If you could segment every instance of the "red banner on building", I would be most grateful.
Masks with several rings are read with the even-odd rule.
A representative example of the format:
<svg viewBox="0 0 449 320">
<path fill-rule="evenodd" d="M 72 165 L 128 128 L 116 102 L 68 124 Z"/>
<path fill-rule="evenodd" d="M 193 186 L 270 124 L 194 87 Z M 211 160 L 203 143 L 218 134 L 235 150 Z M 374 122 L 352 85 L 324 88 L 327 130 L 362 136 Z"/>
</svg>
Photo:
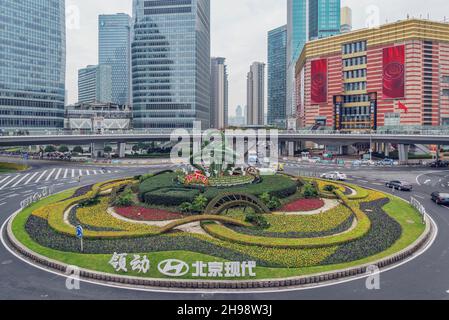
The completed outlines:
<svg viewBox="0 0 449 320">
<path fill-rule="evenodd" d="M 396 46 L 383 49 L 383 99 L 397 99 L 405 97 L 405 46 Z"/>
<path fill-rule="evenodd" d="M 328 63 L 327 59 L 316 60 L 311 62 L 311 99 L 312 103 L 326 103 L 327 101 L 328 89 L 327 91 L 328 81 Z"/>
</svg>

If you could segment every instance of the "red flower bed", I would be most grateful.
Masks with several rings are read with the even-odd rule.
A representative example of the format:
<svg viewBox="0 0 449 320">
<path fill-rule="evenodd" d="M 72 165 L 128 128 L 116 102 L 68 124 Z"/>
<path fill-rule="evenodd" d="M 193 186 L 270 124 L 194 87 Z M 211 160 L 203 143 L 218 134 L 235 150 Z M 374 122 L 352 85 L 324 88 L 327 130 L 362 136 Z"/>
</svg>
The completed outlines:
<svg viewBox="0 0 449 320">
<path fill-rule="evenodd" d="M 295 201 L 284 206 L 281 210 L 281 211 L 286 212 L 292 212 L 311 211 L 316 210 L 322 208 L 325 204 L 323 200 L 321 199 L 301 199 L 296 201 Z"/>
<path fill-rule="evenodd" d="M 170 212 L 169 211 L 133 206 L 135 207 L 123 207 L 115 208 L 115 211 L 120 215 L 126 218 L 134 220 L 143 221 L 158 221 L 173 220 L 183 218 L 182 214 Z"/>
</svg>

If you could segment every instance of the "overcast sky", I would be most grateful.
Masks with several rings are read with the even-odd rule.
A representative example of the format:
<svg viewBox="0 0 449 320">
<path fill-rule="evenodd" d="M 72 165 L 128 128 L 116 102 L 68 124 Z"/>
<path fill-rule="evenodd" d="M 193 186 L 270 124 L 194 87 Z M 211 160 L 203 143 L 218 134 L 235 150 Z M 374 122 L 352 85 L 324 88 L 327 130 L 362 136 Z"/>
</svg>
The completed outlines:
<svg viewBox="0 0 449 320">
<path fill-rule="evenodd" d="M 226 58 L 229 70 L 229 100 L 231 116 L 233 115 L 236 105 L 246 105 L 246 74 L 252 61 L 267 62 L 267 32 L 286 23 L 286 0 L 211 0 L 212 8 L 211 26 L 212 46 L 212 56 L 221 56 Z M 124 12 L 131 14 L 132 8 L 132 0 L 67 0 L 67 80 L 68 102 L 73 104 L 77 99 L 77 70 L 89 64 L 98 64 L 98 35 L 97 20 L 99 14 Z M 449 0 L 342 0 L 342 6 L 350 6 L 353 10 L 354 24 L 355 28 L 362 28 L 376 16 L 375 12 L 379 12 L 379 23 L 391 22 L 401 19 L 405 19 L 407 15 L 425 18 L 429 15 L 432 20 L 443 21 L 445 14 L 449 22 Z"/>
</svg>

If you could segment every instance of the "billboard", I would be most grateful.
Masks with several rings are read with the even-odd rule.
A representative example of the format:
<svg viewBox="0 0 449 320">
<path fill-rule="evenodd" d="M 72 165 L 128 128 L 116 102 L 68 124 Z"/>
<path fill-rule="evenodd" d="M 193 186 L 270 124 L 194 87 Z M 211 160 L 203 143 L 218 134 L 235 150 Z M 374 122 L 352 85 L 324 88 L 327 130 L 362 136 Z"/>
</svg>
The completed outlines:
<svg viewBox="0 0 449 320">
<path fill-rule="evenodd" d="M 321 103 L 326 103 L 327 101 L 328 89 L 327 91 L 328 81 L 328 63 L 327 59 L 316 60 L 311 62 L 311 101 L 316 104 Z"/>
<path fill-rule="evenodd" d="M 401 46 L 395 46 L 383 49 L 383 99 L 397 99 L 405 97 L 405 46 L 403 45 Z"/>
</svg>

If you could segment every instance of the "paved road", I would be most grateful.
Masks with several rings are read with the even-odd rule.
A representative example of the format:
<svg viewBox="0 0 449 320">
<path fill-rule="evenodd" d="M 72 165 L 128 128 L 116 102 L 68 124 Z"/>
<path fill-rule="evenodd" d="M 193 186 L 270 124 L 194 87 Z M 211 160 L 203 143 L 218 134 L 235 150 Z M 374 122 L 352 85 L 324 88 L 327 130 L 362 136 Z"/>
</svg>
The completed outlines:
<svg viewBox="0 0 449 320">
<path fill-rule="evenodd" d="M 216 299 L 382 299 L 449 299 L 449 257 L 448 253 L 449 243 L 449 208 L 436 206 L 429 199 L 430 193 L 436 190 L 449 190 L 448 181 L 449 171 L 433 172 L 427 169 L 413 170 L 409 168 L 388 168 L 382 169 L 362 168 L 355 170 L 346 168 L 341 170 L 349 175 L 351 181 L 361 185 L 387 191 L 383 184 L 387 179 L 407 180 L 414 183 L 416 189 L 411 193 L 397 193 L 403 198 L 409 200 L 411 195 L 416 196 L 424 204 L 439 227 L 439 234 L 433 246 L 422 255 L 410 262 L 395 269 L 381 274 L 381 290 L 371 292 L 365 288 L 365 279 L 308 290 L 296 290 L 267 293 L 195 293 L 151 292 L 137 291 L 104 286 L 83 282 L 80 290 L 68 291 L 65 286 L 65 278 L 33 267 L 15 257 L 0 245 L 0 299 L 174 299 L 178 300 L 193 299 L 203 300 Z M 18 204 L 25 193 L 46 185 L 46 179 L 42 179 L 33 186 L 20 184 L 22 189 L 6 199 L 5 194 L 12 192 L 11 190 L 0 190 L 0 222 L 2 223 L 18 208 Z M 98 181 L 139 174 L 147 172 L 149 168 L 118 168 L 105 175 L 83 175 L 82 184 L 90 184 Z M 293 164 L 286 167 L 287 172 L 298 173 L 298 169 L 309 171 L 324 172 L 334 168 L 299 168 Z M 69 179 L 55 184 L 56 192 L 75 186 Z M 34 170 L 41 172 L 61 168 L 60 163 L 43 165 Z M 433 188 L 426 180 L 439 181 Z M 156 167 L 151 170 L 158 171 L 163 167 Z M 87 168 L 73 166 L 75 170 Z M 440 179 L 447 179 L 440 183 Z M 89 170 L 95 170 L 92 166 Z"/>
</svg>

